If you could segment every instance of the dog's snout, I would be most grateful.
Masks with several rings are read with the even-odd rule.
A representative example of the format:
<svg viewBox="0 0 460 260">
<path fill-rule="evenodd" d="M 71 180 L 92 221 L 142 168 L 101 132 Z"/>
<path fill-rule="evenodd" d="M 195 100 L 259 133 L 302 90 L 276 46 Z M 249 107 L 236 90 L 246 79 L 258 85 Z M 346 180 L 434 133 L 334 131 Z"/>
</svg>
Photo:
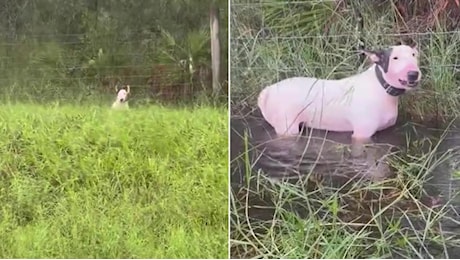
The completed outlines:
<svg viewBox="0 0 460 260">
<path fill-rule="evenodd" d="M 124 102 L 124 99 L 122 98 L 121 97 L 120 102 Z"/>
<path fill-rule="evenodd" d="M 417 71 L 410 71 L 407 73 L 408 81 L 412 82 L 417 81 L 419 76 L 419 72 Z"/>
</svg>

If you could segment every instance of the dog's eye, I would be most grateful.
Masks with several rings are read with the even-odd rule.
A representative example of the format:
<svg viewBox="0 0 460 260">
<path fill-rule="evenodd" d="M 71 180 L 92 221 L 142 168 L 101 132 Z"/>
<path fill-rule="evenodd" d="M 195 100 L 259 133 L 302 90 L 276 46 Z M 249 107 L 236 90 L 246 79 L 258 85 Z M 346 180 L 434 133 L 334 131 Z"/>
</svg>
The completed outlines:
<svg viewBox="0 0 460 260">
<path fill-rule="evenodd" d="M 412 56 L 415 57 L 415 53 L 412 53 Z"/>
<path fill-rule="evenodd" d="M 397 60 L 399 58 L 397 57 L 393 57 L 394 60 Z"/>
</svg>

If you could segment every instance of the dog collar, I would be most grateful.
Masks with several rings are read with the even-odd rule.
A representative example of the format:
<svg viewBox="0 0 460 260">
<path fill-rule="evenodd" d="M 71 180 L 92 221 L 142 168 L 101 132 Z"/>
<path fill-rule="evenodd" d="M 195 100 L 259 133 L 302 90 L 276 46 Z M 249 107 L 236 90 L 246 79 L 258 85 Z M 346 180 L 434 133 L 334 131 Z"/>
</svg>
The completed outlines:
<svg viewBox="0 0 460 260">
<path fill-rule="evenodd" d="M 379 65 L 376 65 L 375 70 L 377 78 L 379 82 L 388 94 L 392 96 L 399 96 L 405 93 L 406 90 L 404 89 L 394 87 L 387 83 L 383 77 L 381 69 L 380 70 Z"/>
</svg>

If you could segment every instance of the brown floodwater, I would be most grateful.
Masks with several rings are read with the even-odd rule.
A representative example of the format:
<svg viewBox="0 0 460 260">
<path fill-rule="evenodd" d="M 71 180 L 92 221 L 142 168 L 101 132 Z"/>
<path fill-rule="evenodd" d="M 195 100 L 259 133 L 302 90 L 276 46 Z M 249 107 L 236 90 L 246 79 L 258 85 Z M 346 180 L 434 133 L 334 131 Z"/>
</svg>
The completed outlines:
<svg viewBox="0 0 460 260">
<path fill-rule="evenodd" d="M 449 151 L 452 156 L 438 165 L 431 167 L 430 173 L 423 186 L 424 194 L 420 199 L 425 205 L 438 206 L 444 206 L 448 208 L 448 218 L 442 219 L 441 224 L 442 232 L 458 234 L 460 240 L 460 213 L 460 196 L 456 196 L 460 189 L 460 183 L 455 177 L 455 173 L 460 167 L 460 136 L 460 120 L 453 123 L 448 131 L 441 129 L 435 125 L 427 126 L 405 122 L 401 120 L 393 127 L 376 133 L 372 140 L 376 143 L 367 149 L 369 155 L 363 162 L 357 162 L 349 157 L 348 146 L 351 141 L 351 133 L 336 133 L 317 130 L 304 130 L 302 137 L 277 138 L 273 129 L 262 117 L 259 111 L 245 108 L 238 111 L 233 111 L 230 123 L 231 127 L 230 143 L 231 171 L 231 186 L 234 194 L 238 194 L 240 189 L 245 186 L 247 176 L 253 175 L 261 169 L 265 176 L 275 180 L 287 179 L 294 180 L 308 173 L 312 172 L 327 180 L 328 185 L 339 187 L 353 178 L 361 177 L 365 179 L 384 179 L 395 174 L 391 167 L 386 163 L 386 159 L 392 154 L 403 153 L 408 149 L 408 142 L 426 141 L 418 148 L 423 152 L 428 152 L 438 141 L 443 134 L 447 134 L 436 150 L 439 157 Z M 273 218 L 274 209 L 270 208 L 270 201 L 252 196 L 246 203 L 260 207 L 251 207 L 249 214 L 252 219 L 269 220 Z M 429 247 L 424 246 L 422 254 L 428 257 L 445 258 L 460 258 L 460 245 L 443 247 L 434 245 Z M 418 219 L 407 219 L 407 225 L 417 223 L 423 228 L 423 223 Z M 297 209 L 291 209 L 298 214 L 308 214 L 305 210 Z M 249 158 L 250 165 L 245 161 Z"/>
</svg>

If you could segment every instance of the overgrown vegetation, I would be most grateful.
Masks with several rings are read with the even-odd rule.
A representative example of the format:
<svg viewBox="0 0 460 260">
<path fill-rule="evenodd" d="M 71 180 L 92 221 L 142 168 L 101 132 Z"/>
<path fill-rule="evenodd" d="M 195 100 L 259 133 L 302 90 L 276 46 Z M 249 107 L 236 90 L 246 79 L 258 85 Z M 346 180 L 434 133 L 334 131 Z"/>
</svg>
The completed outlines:
<svg viewBox="0 0 460 260">
<path fill-rule="evenodd" d="M 242 186 L 235 179 L 231 200 L 231 253 L 233 257 L 294 258 L 397 258 L 447 257 L 457 255 L 460 239 L 455 234 L 459 223 L 454 204 L 449 201 L 444 205 L 436 208 L 422 202 L 427 194 L 426 185 L 439 165 L 446 160 L 456 164 L 458 153 L 439 155 L 438 140 L 428 138 L 408 139 L 402 152 L 392 157 L 391 165 L 397 176 L 379 183 L 351 180 L 340 186 L 331 186 L 312 172 L 300 172 L 305 176 L 300 179 L 277 183 L 266 178 L 266 174 L 252 170 L 262 155 L 254 152 L 259 144 L 250 143 L 258 133 L 250 131 L 253 126 L 247 125 L 247 135 L 232 139 L 232 143 L 246 140 L 240 155 L 235 152 L 231 162 L 232 178 L 244 172 L 245 176 Z M 458 66 L 460 58 L 460 31 L 454 31 L 458 26 L 458 19 L 445 19 L 459 16 L 457 1 L 416 1 L 426 3 L 423 9 L 412 1 L 312 1 L 308 2 L 268 1 L 261 3 L 232 0 L 231 20 L 231 78 L 232 114 L 235 122 L 246 121 L 250 109 L 255 108 L 257 95 L 263 87 L 285 78 L 295 76 L 311 76 L 325 78 L 341 78 L 362 71 L 365 67 L 357 52 L 359 48 L 377 49 L 402 42 L 417 41 L 420 50 L 423 81 L 418 90 L 401 98 L 400 120 L 441 128 L 442 133 L 451 119 L 460 115 Z M 448 176 L 446 186 L 438 187 L 450 196 L 446 200 L 455 199 L 457 188 L 452 186 L 458 176 Z M 429 22 L 422 24 L 418 22 L 423 17 L 430 17 Z M 405 7 L 406 14 L 401 14 L 401 6 Z"/>
<path fill-rule="evenodd" d="M 79 0 L 66 3 L 54 0 L 4 0 L 0 5 L 0 71 L 2 72 L 0 94 L 14 99 L 48 101 L 53 100 L 82 102 L 89 100 L 93 101 L 107 98 L 106 94 L 113 94 L 115 84 L 130 84 L 133 88 L 133 102 L 147 99 L 159 101 L 180 102 L 195 100 L 198 95 L 208 97 L 211 87 L 211 70 L 209 14 L 210 6 L 215 5 L 220 11 L 221 63 L 221 79 L 222 89 L 226 88 L 227 70 L 227 1 L 197 1 L 181 0 L 152 2 L 148 1 L 127 0 L 93 1 Z M 226 91 L 222 91 L 222 101 L 226 102 Z"/>
<path fill-rule="evenodd" d="M 396 17 L 400 17 L 396 7 L 389 3 L 378 5 L 368 2 L 359 4 L 360 15 L 350 5 L 340 12 L 335 12 L 336 8 L 331 1 L 317 2 L 312 0 L 312 4 L 295 3 L 291 4 L 280 1 L 271 1 L 263 5 L 239 2 L 235 0 L 231 14 L 232 32 L 231 66 L 232 72 L 232 101 L 244 99 L 254 101 L 255 95 L 264 86 L 284 78 L 295 75 L 304 75 L 328 78 L 337 78 L 347 76 L 362 69 L 358 50 L 363 40 L 365 48 L 372 49 L 382 48 L 403 41 L 416 41 L 420 48 L 421 56 L 421 64 L 424 80 L 420 90 L 413 95 L 403 98 L 401 110 L 415 120 L 442 119 L 447 115 L 452 116 L 458 115 L 459 107 L 457 86 L 459 81 L 457 64 L 460 58 L 460 47 L 456 43 L 460 38 L 460 32 L 454 31 L 446 32 L 442 23 L 438 21 L 433 33 L 425 32 L 410 34 L 399 34 L 394 31 Z M 363 29 L 358 28 L 360 16 L 363 20 Z M 313 11 L 307 12 L 306 8 L 313 8 Z M 310 24 L 310 20 L 317 21 Z"/>
<path fill-rule="evenodd" d="M 226 258 L 228 254 L 227 109 L 227 92 L 223 90 L 220 97 L 211 96 L 210 7 L 220 9 L 221 77 L 222 90 L 226 88 L 227 54 L 227 1 L 209 1 L 82 0 L 68 1 L 46 0 L 6 0 L 0 2 L 0 130 L 0 205 L 0 256 L 4 258 Z M 131 85 L 128 111 L 111 111 L 110 106 L 116 97 L 115 86 Z"/>
<path fill-rule="evenodd" d="M 142 107 L 132 111 L 114 111 L 96 106 L 70 106 L 2 105 L 0 111 L 1 122 L 0 159 L 1 182 L 0 187 L 0 235 L 1 239 L 0 254 L 1 258 L 226 258 L 228 234 L 227 171 L 228 164 L 226 148 L 227 144 L 227 128 L 226 111 L 203 107 L 192 109 L 169 109 L 157 106 Z"/>
</svg>

